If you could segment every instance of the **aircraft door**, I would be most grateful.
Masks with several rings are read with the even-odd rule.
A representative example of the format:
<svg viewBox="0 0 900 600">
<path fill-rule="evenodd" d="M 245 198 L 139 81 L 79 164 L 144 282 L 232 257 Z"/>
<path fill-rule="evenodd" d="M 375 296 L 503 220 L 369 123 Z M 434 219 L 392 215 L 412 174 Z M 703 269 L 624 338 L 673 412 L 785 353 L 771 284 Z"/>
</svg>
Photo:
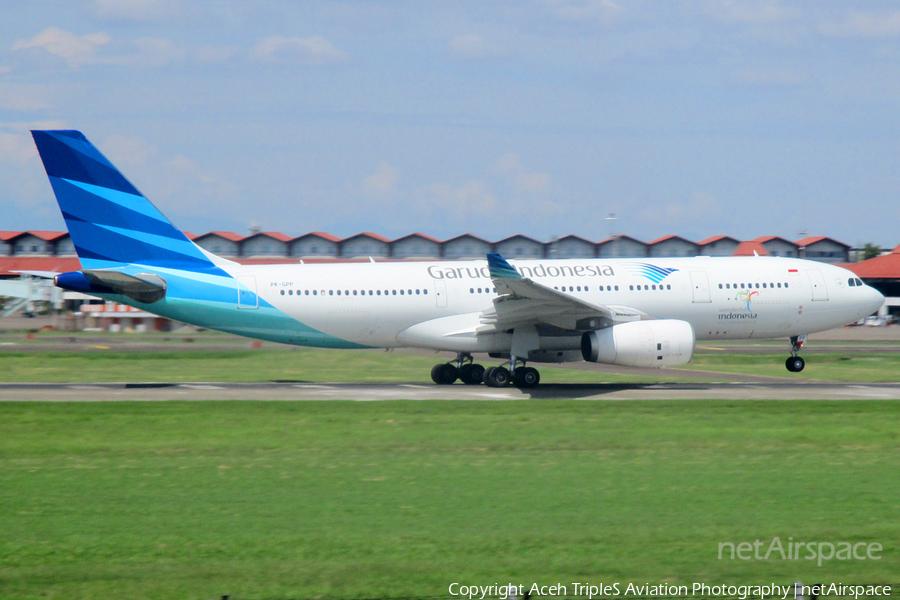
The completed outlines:
<svg viewBox="0 0 900 600">
<path fill-rule="evenodd" d="M 813 301 L 828 301 L 828 296 L 824 278 L 820 270 L 816 269 L 808 269 L 807 273 L 811 286 Z"/>
<path fill-rule="evenodd" d="M 238 309 L 254 309 L 258 308 L 258 299 L 256 283 L 256 278 L 252 276 L 242 276 L 237 277 L 238 295 Z"/>
<path fill-rule="evenodd" d="M 435 288 L 436 306 L 440 308 L 447 307 L 447 294 L 446 285 L 443 280 L 435 280 L 434 283 Z"/>
<path fill-rule="evenodd" d="M 692 283 L 693 301 L 695 303 L 707 303 L 711 302 L 711 298 L 707 273 L 704 271 L 690 271 L 691 285 Z"/>
</svg>

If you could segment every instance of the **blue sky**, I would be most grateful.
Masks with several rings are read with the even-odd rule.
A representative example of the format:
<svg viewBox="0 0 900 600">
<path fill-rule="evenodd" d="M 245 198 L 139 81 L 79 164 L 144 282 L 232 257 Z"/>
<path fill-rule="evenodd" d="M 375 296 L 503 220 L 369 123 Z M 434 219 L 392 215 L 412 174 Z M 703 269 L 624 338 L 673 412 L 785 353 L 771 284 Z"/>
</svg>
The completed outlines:
<svg viewBox="0 0 900 600">
<path fill-rule="evenodd" d="M 608 213 L 616 213 L 615 230 L 646 240 L 673 233 L 697 240 L 722 233 L 746 239 L 762 235 L 830 235 L 850 244 L 900 244 L 900 8 L 895 2 L 672 0 L 565 0 L 393 1 L 22 0 L 3 3 L 0 18 L 0 230 L 65 229 L 28 132 L 32 127 L 81 129 L 177 226 L 197 233 L 220 229 L 244 233 L 251 224 L 294 235 L 316 230 L 343 236 L 369 230 L 391 238 L 418 231 L 443 239 L 469 232 L 494 240 L 521 232 L 542 240 L 571 233 L 597 241 L 609 236 Z"/>
</svg>

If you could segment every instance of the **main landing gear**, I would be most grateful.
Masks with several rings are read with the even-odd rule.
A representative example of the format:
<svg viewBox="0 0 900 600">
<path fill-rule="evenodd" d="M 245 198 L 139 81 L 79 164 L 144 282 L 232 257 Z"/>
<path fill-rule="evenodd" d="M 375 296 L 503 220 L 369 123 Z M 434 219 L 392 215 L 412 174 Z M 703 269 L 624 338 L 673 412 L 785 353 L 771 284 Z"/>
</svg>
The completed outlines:
<svg viewBox="0 0 900 600">
<path fill-rule="evenodd" d="M 791 356 L 786 360 L 785 364 L 788 371 L 793 372 L 799 372 L 803 370 L 805 366 L 805 362 L 803 358 L 798 355 L 807 336 L 805 335 L 791 337 Z"/>
<path fill-rule="evenodd" d="M 449 385 L 454 383 L 458 379 L 467 385 L 476 385 L 482 383 L 485 371 L 482 365 L 474 363 L 473 358 L 469 353 L 458 353 L 455 363 L 443 363 L 435 365 L 432 369 L 431 373 L 431 377 L 434 383 L 441 385 Z"/>
<path fill-rule="evenodd" d="M 474 363 L 471 355 L 467 353 L 459 353 L 455 362 L 437 364 L 432 368 L 431 375 L 433 381 L 440 385 L 451 385 L 458 379 L 468 385 L 476 385 L 482 382 L 489 387 L 503 387 L 512 384 L 520 388 L 534 388 L 540 383 L 540 375 L 537 369 L 525 366 L 524 362 L 513 359 L 503 365 L 486 369 L 482 365 Z M 511 370 L 506 365 L 517 365 L 522 363 Z"/>
</svg>

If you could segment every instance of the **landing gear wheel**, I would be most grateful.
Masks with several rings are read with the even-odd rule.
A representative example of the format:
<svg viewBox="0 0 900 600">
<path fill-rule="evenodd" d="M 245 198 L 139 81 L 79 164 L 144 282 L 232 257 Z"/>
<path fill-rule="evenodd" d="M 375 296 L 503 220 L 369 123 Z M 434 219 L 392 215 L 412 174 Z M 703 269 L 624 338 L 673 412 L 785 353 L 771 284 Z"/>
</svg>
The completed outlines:
<svg viewBox="0 0 900 600">
<path fill-rule="evenodd" d="M 470 363 L 462 366 L 459 370 L 459 377 L 462 382 L 467 385 L 477 385 L 483 383 L 485 370 L 481 364 Z"/>
<path fill-rule="evenodd" d="M 805 362 L 803 358 L 798 356 L 794 357 L 792 356 L 787 359 L 785 364 L 788 371 L 793 372 L 801 372 L 805 366 Z"/>
<path fill-rule="evenodd" d="M 515 370 L 513 378 L 515 385 L 520 388 L 534 388 L 540 383 L 540 376 L 538 371 L 531 367 L 520 367 Z"/>
<path fill-rule="evenodd" d="M 510 384 L 511 376 L 509 370 L 504 367 L 492 367 L 485 371 L 484 378 L 484 383 L 490 387 L 504 387 Z"/>
<path fill-rule="evenodd" d="M 454 383 L 457 379 L 459 374 L 458 370 L 454 365 L 447 363 L 444 363 L 433 366 L 431 373 L 431 377 L 434 383 L 441 385 L 449 385 Z"/>
</svg>

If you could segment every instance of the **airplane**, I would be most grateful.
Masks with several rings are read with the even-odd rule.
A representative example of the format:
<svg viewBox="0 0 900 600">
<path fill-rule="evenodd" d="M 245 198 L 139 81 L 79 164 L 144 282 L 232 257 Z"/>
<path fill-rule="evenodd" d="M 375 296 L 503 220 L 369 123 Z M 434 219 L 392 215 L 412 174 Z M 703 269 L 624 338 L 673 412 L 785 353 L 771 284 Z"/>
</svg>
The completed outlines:
<svg viewBox="0 0 900 600">
<path fill-rule="evenodd" d="M 55 275 L 55 286 L 118 302 L 177 321 L 257 339 L 296 345 L 329 348 L 415 348 L 456 353 L 456 359 L 434 365 L 430 378 L 437 384 L 537 387 L 541 373 L 529 364 L 580 361 L 639 367 L 668 367 L 689 363 L 698 340 L 723 340 L 789 338 L 791 346 L 785 365 L 790 372 L 802 371 L 806 362 L 798 355 L 808 334 L 849 324 L 878 310 L 885 298 L 849 271 L 834 265 L 783 257 L 608 258 L 509 260 L 491 252 L 482 260 L 308 264 L 244 265 L 215 255 L 197 246 L 172 224 L 77 130 L 34 130 L 32 134 L 83 269 Z M 474 361 L 473 353 L 485 353 L 503 363 L 486 368 Z"/>
</svg>

